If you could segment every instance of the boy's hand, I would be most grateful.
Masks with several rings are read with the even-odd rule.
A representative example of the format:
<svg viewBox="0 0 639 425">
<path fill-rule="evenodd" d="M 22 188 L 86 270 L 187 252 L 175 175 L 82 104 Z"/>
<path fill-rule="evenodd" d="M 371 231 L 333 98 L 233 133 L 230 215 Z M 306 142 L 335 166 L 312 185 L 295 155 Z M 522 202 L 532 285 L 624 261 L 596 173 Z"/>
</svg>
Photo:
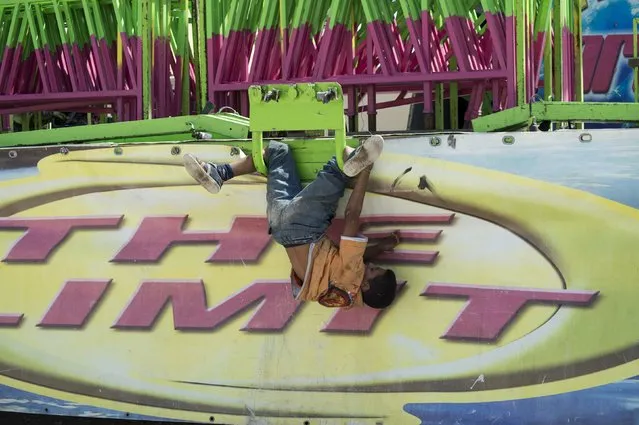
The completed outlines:
<svg viewBox="0 0 639 425">
<path fill-rule="evenodd" d="M 384 251 L 390 251 L 394 249 L 400 242 L 400 238 L 399 229 L 381 240 L 380 241 L 377 246 Z"/>
<path fill-rule="evenodd" d="M 399 231 L 396 231 L 374 243 L 368 246 L 364 254 L 364 261 L 369 261 L 373 260 L 377 257 L 384 252 L 392 251 L 400 242 L 400 236 Z"/>
</svg>

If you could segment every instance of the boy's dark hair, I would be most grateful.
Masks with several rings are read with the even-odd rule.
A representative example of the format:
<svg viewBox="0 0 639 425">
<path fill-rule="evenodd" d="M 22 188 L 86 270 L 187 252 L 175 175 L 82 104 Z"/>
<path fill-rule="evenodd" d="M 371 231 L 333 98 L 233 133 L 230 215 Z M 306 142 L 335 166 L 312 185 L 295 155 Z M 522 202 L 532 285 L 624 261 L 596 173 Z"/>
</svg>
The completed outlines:
<svg viewBox="0 0 639 425">
<path fill-rule="evenodd" d="M 389 269 L 383 274 L 369 281 L 369 289 L 362 292 L 363 302 L 370 307 L 377 309 L 383 309 L 389 306 L 394 301 L 397 288 L 397 282 L 396 277 L 393 271 Z"/>
</svg>

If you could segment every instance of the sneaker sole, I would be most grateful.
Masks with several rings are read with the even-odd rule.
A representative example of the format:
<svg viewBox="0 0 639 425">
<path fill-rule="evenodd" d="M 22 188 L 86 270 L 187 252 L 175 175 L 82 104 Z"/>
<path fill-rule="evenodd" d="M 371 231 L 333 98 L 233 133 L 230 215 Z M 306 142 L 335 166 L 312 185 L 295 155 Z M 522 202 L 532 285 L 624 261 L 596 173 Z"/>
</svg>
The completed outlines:
<svg viewBox="0 0 639 425">
<path fill-rule="evenodd" d="M 356 150 L 356 152 L 351 159 L 347 160 L 344 165 L 344 174 L 350 177 L 354 177 L 367 167 L 374 163 L 378 159 L 381 154 L 383 149 L 384 141 L 382 137 L 378 135 L 373 135 L 364 141 Z"/>
<path fill-rule="evenodd" d="M 205 169 L 201 166 L 199 162 L 194 156 L 190 154 L 186 154 L 183 158 L 185 168 L 188 173 L 191 177 L 208 191 L 211 193 L 216 194 L 220 191 L 220 186 L 213 178 L 209 176 Z"/>
</svg>

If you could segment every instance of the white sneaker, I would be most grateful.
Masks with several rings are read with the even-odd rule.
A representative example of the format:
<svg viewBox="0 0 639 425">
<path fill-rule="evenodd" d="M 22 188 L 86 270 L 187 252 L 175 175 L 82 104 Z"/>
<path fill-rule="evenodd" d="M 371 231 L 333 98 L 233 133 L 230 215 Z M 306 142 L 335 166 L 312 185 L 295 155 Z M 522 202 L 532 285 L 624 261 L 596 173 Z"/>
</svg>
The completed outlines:
<svg viewBox="0 0 639 425">
<path fill-rule="evenodd" d="M 343 171 L 345 175 L 352 177 L 356 176 L 363 170 L 372 164 L 378 159 L 382 152 L 384 143 L 384 139 L 378 135 L 373 135 L 364 141 L 361 145 L 357 147 L 353 156 L 345 162 Z"/>
<path fill-rule="evenodd" d="M 183 158 L 185 168 L 191 177 L 211 193 L 215 194 L 219 192 L 223 183 L 222 179 L 218 172 L 216 167 L 198 160 L 193 154 L 185 154 Z"/>
</svg>

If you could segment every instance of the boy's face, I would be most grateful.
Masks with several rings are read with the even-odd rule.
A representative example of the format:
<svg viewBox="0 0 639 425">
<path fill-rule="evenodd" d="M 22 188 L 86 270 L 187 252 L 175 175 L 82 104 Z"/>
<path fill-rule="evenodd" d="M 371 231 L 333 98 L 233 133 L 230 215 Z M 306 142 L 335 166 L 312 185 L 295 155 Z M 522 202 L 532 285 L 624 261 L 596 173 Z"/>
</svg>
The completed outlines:
<svg viewBox="0 0 639 425">
<path fill-rule="evenodd" d="M 371 280 L 382 275 L 386 272 L 386 269 L 380 267 L 372 263 L 366 264 L 365 275 L 364 280 L 361 286 L 361 290 L 366 291 L 370 288 L 369 283 Z"/>
</svg>

